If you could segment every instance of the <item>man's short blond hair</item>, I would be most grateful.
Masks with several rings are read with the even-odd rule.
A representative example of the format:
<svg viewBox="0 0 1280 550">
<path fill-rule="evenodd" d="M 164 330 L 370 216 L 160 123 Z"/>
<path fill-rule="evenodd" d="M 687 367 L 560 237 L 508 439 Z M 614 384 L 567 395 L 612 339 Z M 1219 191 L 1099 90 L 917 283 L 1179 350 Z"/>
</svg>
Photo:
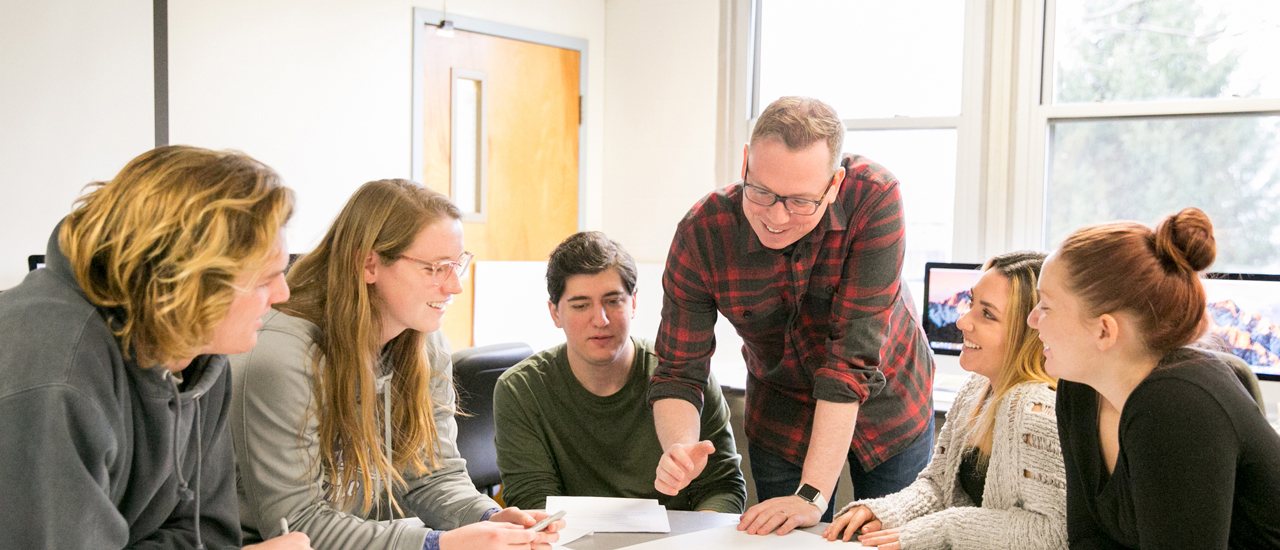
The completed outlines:
<svg viewBox="0 0 1280 550">
<path fill-rule="evenodd" d="M 91 192 L 79 199 L 77 208 L 62 222 L 58 242 L 89 301 L 108 310 L 111 329 L 120 340 L 123 354 L 145 368 L 193 357 L 212 340 L 214 328 L 228 315 L 238 276 L 265 268 L 276 249 L 282 227 L 292 213 L 293 195 L 271 168 L 239 152 L 220 152 L 185 146 L 168 146 L 154 149 L 134 159 L 112 181 L 90 184 Z"/>
<path fill-rule="evenodd" d="M 838 168 L 841 159 L 843 142 L 846 131 L 843 123 L 832 107 L 816 99 L 796 96 L 780 97 L 768 106 L 758 118 L 750 139 L 751 144 L 768 139 L 778 139 L 791 151 L 797 151 L 805 148 L 820 140 L 825 141 L 830 149 L 831 167 L 833 172 Z"/>
</svg>

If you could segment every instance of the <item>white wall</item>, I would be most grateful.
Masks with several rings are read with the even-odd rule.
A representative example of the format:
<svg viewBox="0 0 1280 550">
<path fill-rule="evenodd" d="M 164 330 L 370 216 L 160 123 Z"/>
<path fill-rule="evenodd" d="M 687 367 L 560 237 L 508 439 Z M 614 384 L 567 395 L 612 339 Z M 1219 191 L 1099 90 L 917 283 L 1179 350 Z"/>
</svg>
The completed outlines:
<svg viewBox="0 0 1280 550">
<path fill-rule="evenodd" d="M 111 179 L 130 159 L 154 146 L 151 0 L 43 0 L 5 2 L 0 14 L 0 240 L 0 290 L 16 285 L 27 274 L 26 256 L 45 253 L 46 242 L 56 222 L 68 213 L 85 183 Z"/>
<path fill-rule="evenodd" d="M 524 342 L 536 350 L 548 349 L 565 342 L 565 333 L 555 326 L 548 312 L 545 278 L 547 261 L 477 261 L 474 270 L 474 283 L 476 288 L 474 345 L 479 346 L 512 342 Z M 655 341 L 660 322 L 663 296 L 660 283 L 665 264 L 658 262 L 637 262 L 637 289 L 648 289 L 637 294 L 635 314 L 630 326 L 630 335 Z M 717 346 L 711 360 L 711 369 L 720 384 L 745 390 L 747 374 L 745 362 L 741 353 L 742 339 L 728 320 L 721 316 L 715 327 Z"/>
<path fill-rule="evenodd" d="M 295 252 L 310 250 L 356 187 L 369 180 L 392 177 L 420 177 L 410 173 L 412 8 L 442 9 L 439 1 L 383 0 L 170 0 L 171 141 L 207 147 L 240 149 L 278 170 L 298 195 L 298 208 L 289 229 L 290 247 Z M 586 203 L 588 226 L 600 227 L 604 141 L 605 49 L 605 0 L 456 0 L 447 6 L 453 14 L 588 40 Z"/>
<path fill-rule="evenodd" d="M 438 1 L 386 0 L 169 0 L 170 142 L 242 150 L 276 168 L 299 194 L 298 210 L 290 227 L 291 250 L 309 250 L 356 186 L 373 178 L 410 176 L 412 7 L 440 9 Z M 455 14 L 588 40 L 586 179 L 587 228 L 602 229 L 622 241 L 640 261 L 663 262 L 676 223 L 696 200 L 719 184 L 714 174 L 720 0 L 456 0 L 448 5 Z M 25 255 L 42 252 L 47 234 L 86 182 L 112 177 L 129 159 L 153 146 L 150 1 L 112 0 L 91 3 L 51 0 L 8 11 L 0 23 L 0 64 L 6 76 L 0 80 L 0 194 L 0 289 L 15 285 L 25 273 Z"/>
<path fill-rule="evenodd" d="M 720 0 L 607 0 L 605 109 L 604 188 L 603 203 L 604 223 L 601 229 L 623 244 L 638 262 L 664 262 L 677 223 L 697 200 L 720 185 L 730 184 L 715 179 L 716 129 Z"/>
</svg>

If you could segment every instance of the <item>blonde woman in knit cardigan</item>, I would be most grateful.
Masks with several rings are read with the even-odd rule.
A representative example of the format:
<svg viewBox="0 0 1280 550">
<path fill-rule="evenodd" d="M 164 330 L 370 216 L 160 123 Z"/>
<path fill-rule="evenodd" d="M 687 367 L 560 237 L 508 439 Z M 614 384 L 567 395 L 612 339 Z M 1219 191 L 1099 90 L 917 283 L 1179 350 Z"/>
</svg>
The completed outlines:
<svg viewBox="0 0 1280 550">
<path fill-rule="evenodd" d="M 850 540 L 856 533 L 861 544 L 885 550 L 1018 548 L 1023 549 L 1066 549 L 1064 468 L 1056 430 L 1054 380 L 1045 373 L 1043 349 L 1036 331 L 1025 325 L 1026 316 L 1038 301 L 1036 286 L 1044 255 L 1036 252 L 1014 252 L 991 258 L 971 293 L 971 308 L 956 321 L 965 338 L 959 364 L 972 374 L 959 393 L 936 442 L 932 461 L 905 490 L 882 498 L 854 502 L 842 509 L 823 535 L 830 540 Z"/>
</svg>

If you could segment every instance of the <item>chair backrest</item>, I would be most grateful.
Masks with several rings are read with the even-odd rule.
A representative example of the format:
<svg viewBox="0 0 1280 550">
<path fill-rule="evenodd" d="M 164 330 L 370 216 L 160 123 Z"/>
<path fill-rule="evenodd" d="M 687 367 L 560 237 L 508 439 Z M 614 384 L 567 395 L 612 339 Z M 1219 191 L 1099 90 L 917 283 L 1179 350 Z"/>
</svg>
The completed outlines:
<svg viewBox="0 0 1280 550">
<path fill-rule="evenodd" d="M 459 409 L 468 415 L 457 415 L 458 434 L 457 441 L 460 454 L 465 459 L 468 472 L 477 489 L 487 492 L 500 484 L 501 480 L 496 460 L 494 412 L 492 398 L 497 379 L 506 370 L 533 354 L 532 348 L 524 343 L 508 343 L 475 347 L 461 350 L 453 354 L 454 379 L 459 398 Z"/>
<path fill-rule="evenodd" d="M 1263 395 L 1261 391 L 1259 379 L 1247 362 L 1232 353 L 1213 352 L 1232 368 L 1233 372 L 1246 391 L 1254 400 L 1258 405 L 1265 419 L 1267 413 Z"/>
</svg>

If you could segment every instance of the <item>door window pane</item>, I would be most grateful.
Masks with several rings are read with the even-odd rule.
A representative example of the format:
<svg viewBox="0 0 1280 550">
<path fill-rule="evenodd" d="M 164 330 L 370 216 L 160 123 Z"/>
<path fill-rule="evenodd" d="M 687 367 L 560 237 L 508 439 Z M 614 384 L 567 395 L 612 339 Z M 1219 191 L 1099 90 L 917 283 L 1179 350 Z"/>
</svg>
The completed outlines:
<svg viewBox="0 0 1280 550">
<path fill-rule="evenodd" d="M 904 278 L 912 284 L 913 296 L 921 298 L 925 262 L 950 262 L 952 252 L 957 139 L 957 131 L 953 129 L 931 130 L 900 130 L 852 131 L 847 133 L 843 150 L 865 156 L 888 169 L 900 182 L 906 225 L 906 251 L 903 268 Z"/>
<path fill-rule="evenodd" d="M 830 104 L 843 119 L 901 116 L 957 116 L 960 112 L 964 7 L 964 0 L 762 0 L 761 10 L 759 104 L 761 110 L 780 96 L 811 96 Z"/>
<path fill-rule="evenodd" d="M 1280 1 L 1270 0 L 1056 0 L 1054 61 L 1055 102 L 1066 103 L 1248 97 L 1280 97 L 1280 73 L 1275 52 L 1280 52 Z"/>
<path fill-rule="evenodd" d="M 1131 220 L 1152 224 L 1184 207 L 1193 206 L 1204 210 L 1214 223 L 1218 254 L 1213 271 L 1275 272 L 1280 270 L 1280 116 L 1217 116 L 1137 119 L 1051 123 L 1049 181 L 1046 196 L 1046 231 L 1049 245 L 1055 247 L 1072 231 L 1084 225 L 1117 220 Z"/>
<path fill-rule="evenodd" d="M 482 214 L 483 196 L 484 187 L 481 175 L 483 171 L 482 144 L 483 129 L 482 80 L 455 77 L 453 125 L 453 165 L 452 198 L 463 213 L 470 214 Z"/>
</svg>

